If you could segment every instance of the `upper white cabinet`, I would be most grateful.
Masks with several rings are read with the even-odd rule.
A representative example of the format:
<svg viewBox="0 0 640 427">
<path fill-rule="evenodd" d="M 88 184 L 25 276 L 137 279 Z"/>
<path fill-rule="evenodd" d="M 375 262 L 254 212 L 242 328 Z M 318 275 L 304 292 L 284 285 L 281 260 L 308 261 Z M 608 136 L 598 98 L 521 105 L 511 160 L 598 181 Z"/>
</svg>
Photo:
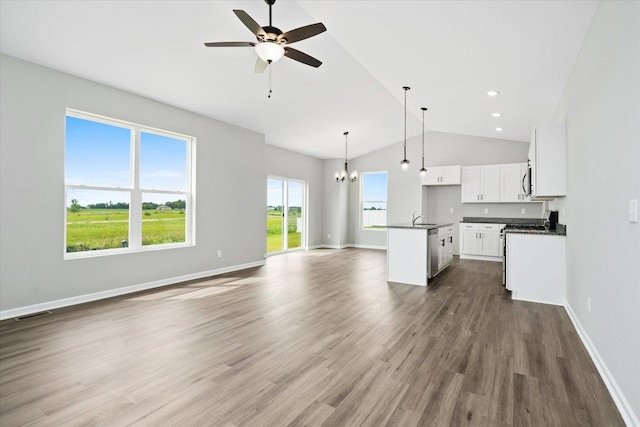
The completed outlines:
<svg viewBox="0 0 640 427">
<path fill-rule="evenodd" d="M 422 185 L 432 186 L 441 185 L 461 185 L 461 166 L 457 165 L 453 166 L 428 167 L 426 175 L 422 179 Z"/>
<path fill-rule="evenodd" d="M 484 165 L 482 166 L 473 166 L 463 167 L 461 171 L 462 183 L 462 203 L 477 203 L 500 202 L 500 165 Z"/>
<path fill-rule="evenodd" d="M 529 160 L 531 167 L 531 173 L 530 196 L 532 200 L 557 197 L 566 195 L 566 128 L 564 124 L 542 124 L 533 129 L 531 142 L 529 150 Z"/>
<path fill-rule="evenodd" d="M 516 163 L 512 164 L 504 164 L 500 165 L 500 202 L 525 202 L 529 200 L 525 192 L 526 185 L 527 163 Z"/>
</svg>

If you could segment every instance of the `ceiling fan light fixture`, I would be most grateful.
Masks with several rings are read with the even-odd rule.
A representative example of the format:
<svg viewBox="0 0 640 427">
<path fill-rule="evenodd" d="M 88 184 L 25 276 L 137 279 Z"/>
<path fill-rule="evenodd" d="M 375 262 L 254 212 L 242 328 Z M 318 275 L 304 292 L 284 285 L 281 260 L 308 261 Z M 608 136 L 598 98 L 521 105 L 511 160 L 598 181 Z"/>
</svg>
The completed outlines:
<svg viewBox="0 0 640 427">
<path fill-rule="evenodd" d="M 259 57 L 264 61 L 268 63 L 272 63 L 276 62 L 284 56 L 285 52 L 284 47 L 274 42 L 267 41 L 256 44 L 255 49 Z"/>
</svg>

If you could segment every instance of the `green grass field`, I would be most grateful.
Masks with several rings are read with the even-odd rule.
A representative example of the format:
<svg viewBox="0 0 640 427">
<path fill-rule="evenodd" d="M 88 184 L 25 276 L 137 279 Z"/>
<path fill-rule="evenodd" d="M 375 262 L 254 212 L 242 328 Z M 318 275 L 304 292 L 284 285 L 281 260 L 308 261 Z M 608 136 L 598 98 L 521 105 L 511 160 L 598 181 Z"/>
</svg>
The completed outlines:
<svg viewBox="0 0 640 427">
<path fill-rule="evenodd" d="M 267 211 L 267 253 L 274 252 L 282 250 L 282 216 L 281 212 Z M 289 224 L 288 229 L 288 245 L 289 249 L 296 248 L 301 246 L 301 233 L 296 232 L 296 217 L 291 215 L 288 219 Z"/>
<path fill-rule="evenodd" d="M 83 209 L 77 212 L 67 212 L 67 252 L 74 252 L 105 249 L 122 248 L 122 241 L 129 241 L 129 211 L 125 209 L 121 210 L 111 209 Z M 148 210 L 143 212 L 142 229 L 142 245 L 149 245 L 185 242 L 185 215 L 178 210 L 164 211 Z M 268 212 L 267 219 L 267 252 L 274 252 L 282 250 L 282 215 L 278 212 Z M 301 247 L 301 233 L 296 232 L 296 216 L 289 216 L 288 245 L 289 249 Z"/>
<path fill-rule="evenodd" d="M 67 212 L 67 252 L 73 252 L 102 249 L 121 248 L 123 239 L 128 241 L 129 211 L 125 209 L 121 210 L 111 209 L 84 209 L 77 212 Z M 181 242 L 185 242 L 185 214 L 182 210 L 161 211 L 149 210 L 143 211 L 142 228 L 142 245 L 150 245 Z"/>
</svg>

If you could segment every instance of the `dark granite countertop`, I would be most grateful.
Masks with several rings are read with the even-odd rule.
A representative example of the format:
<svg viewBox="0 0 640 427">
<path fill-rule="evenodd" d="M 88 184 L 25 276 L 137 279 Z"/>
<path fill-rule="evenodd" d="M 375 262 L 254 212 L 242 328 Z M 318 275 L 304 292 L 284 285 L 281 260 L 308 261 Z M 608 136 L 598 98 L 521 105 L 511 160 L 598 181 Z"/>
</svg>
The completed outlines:
<svg viewBox="0 0 640 427">
<path fill-rule="evenodd" d="M 510 218 L 488 217 L 463 217 L 462 223 L 477 223 L 500 224 L 508 224 L 512 225 L 527 224 L 544 225 L 544 220 L 539 218 Z M 530 234 L 547 235 L 555 235 L 559 236 L 566 235 L 566 225 L 558 224 L 556 230 L 542 230 L 520 229 L 506 229 L 504 233 Z"/>
<path fill-rule="evenodd" d="M 428 224 L 422 223 L 416 223 L 414 226 L 410 223 L 400 223 L 398 224 L 393 224 L 387 225 L 387 228 L 393 228 L 412 229 L 427 230 L 439 228 L 449 226 L 453 226 L 453 223 L 442 223 L 434 224 L 426 223 Z"/>
<path fill-rule="evenodd" d="M 539 230 L 517 229 L 505 229 L 504 231 L 505 233 L 524 234 L 536 234 L 541 235 L 562 236 L 566 236 L 566 226 L 562 224 L 557 224 L 556 229 L 554 230 Z"/>
<path fill-rule="evenodd" d="M 544 220 L 540 218 L 511 218 L 489 217 L 463 217 L 462 223 L 484 223 L 507 224 L 537 224 L 542 225 L 544 224 Z"/>
</svg>

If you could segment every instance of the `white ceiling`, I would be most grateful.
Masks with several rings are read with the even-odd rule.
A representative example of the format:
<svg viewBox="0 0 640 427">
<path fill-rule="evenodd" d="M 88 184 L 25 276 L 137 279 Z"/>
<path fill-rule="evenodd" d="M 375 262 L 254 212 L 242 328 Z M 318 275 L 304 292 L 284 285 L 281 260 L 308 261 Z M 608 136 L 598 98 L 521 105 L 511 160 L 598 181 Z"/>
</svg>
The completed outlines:
<svg viewBox="0 0 640 427">
<path fill-rule="evenodd" d="M 412 87 L 407 94 L 409 137 L 421 134 L 421 106 L 427 107 L 426 126 L 430 130 L 521 141 L 527 141 L 534 123 L 551 119 L 598 4 L 593 1 L 373 1 L 355 0 L 277 1 L 273 9 L 273 25 L 284 31 L 322 21 L 329 31 L 292 45 L 324 62 L 318 70 L 285 58 L 273 65 L 273 97 L 267 98 L 269 73 L 253 74 L 256 52 L 251 48 L 205 48 L 204 41 L 255 41 L 253 36 L 231 11 L 242 8 L 261 25 L 268 25 L 268 6 L 262 1 L 0 1 L 0 49 L 3 53 L 106 84 L 262 133 L 268 144 L 323 158 L 341 158 L 344 150 L 344 131 L 349 130 L 349 157 L 355 157 L 403 140 L 403 85 Z M 485 94 L 488 89 L 497 89 L 501 95 L 492 99 Z M 494 110 L 504 114 L 499 120 L 490 116 Z M 496 125 L 506 129 L 497 134 Z"/>
</svg>

